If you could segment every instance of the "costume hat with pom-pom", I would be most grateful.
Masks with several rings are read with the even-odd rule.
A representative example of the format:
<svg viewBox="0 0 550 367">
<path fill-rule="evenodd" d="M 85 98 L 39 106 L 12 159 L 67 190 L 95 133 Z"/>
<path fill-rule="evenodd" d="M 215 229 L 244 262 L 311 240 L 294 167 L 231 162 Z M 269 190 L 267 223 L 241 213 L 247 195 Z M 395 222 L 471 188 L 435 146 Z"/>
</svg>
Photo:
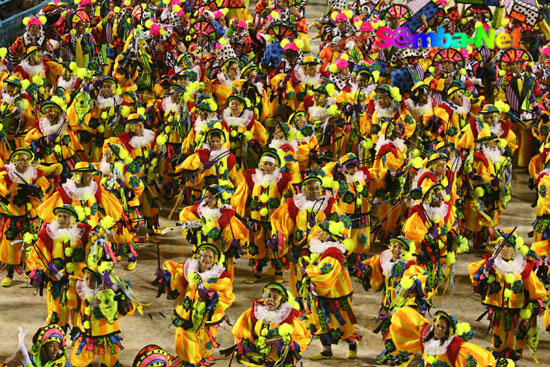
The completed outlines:
<svg viewBox="0 0 550 367">
<path fill-rule="evenodd" d="M 422 81 L 418 81 L 411 89 L 410 95 L 411 99 L 416 100 L 420 97 L 420 95 L 427 93 L 429 90 L 429 86 L 426 82 Z"/>
<path fill-rule="evenodd" d="M 26 52 L 23 56 L 24 59 L 27 59 L 31 57 L 34 53 L 39 51 L 43 51 L 42 48 L 40 48 L 36 46 L 32 46 L 28 48 Z"/>
<path fill-rule="evenodd" d="M 319 57 L 310 56 L 306 56 L 301 63 L 303 65 L 321 65 L 322 63 L 321 59 L 317 58 Z"/>
<path fill-rule="evenodd" d="M 395 18 L 402 19 L 402 21 L 409 19 L 412 13 L 410 9 L 407 6 L 399 4 L 393 4 L 384 9 L 383 10 L 383 17 L 384 19 Z"/>
<path fill-rule="evenodd" d="M 448 161 L 448 157 L 446 154 L 439 152 L 434 152 L 429 155 L 426 165 L 426 169 L 427 167 L 428 169 L 434 165 L 439 161 L 441 160 Z"/>
<path fill-rule="evenodd" d="M 46 113 L 45 112 L 48 107 L 52 107 L 56 108 L 60 111 L 66 111 L 67 106 L 66 105 L 65 101 L 61 98 L 57 96 L 54 96 L 50 99 L 46 101 L 41 105 L 40 110 L 44 115 Z"/>
<path fill-rule="evenodd" d="M 427 186 L 422 188 L 423 194 L 422 199 L 422 203 L 431 202 L 433 196 L 438 189 L 443 191 L 443 187 L 440 183 L 435 183 L 431 186 Z"/>
<path fill-rule="evenodd" d="M 398 102 L 400 102 L 402 98 L 398 87 L 392 87 L 386 84 L 384 84 L 379 86 L 375 89 L 375 91 L 377 95 L 384 94 L 388 96 Z"/>
<path fill-rule="evenodd" d="M 289 304 L 293 309 L 299 310 L 299 306 L 295 299 L 293 294 L 287 290 L 284 285 L 277 283 L 273 282 L 267 284 L 263 289 L 264 296 L 263 297 L 264 299 L 267 298 L 267 292 L 270 290 L 275 290 L 281 294 L 281 304 L 285 302 Z"/>
<path fill-rule="evenodd" d="M 463 54 L 458 50 L 453 48 L 441 49 L 434 55 L 432 63 L 433 66 L 438 67 L 444 62 L 452 62 L 456 68 L 462 68 L 465 64 L 465 60 Z"/>
<path fill-rule="evenodd" d="M 92 163 L 86 162 L 77 162 L 75 166 L 70 172 L 73 173 L 79 173 L 88 172 L 99 173 Z"/>
<path fill-rule="evenodd" d="M 228 106 L 231 100 L 236 100 L 240 102 L 241 104 L 241 108 L 244 109 L 250 109 L 252 106 L 251 101 L 247 98 L 239 93 L 235 90 L 234 89 L 233 94 L 232 94 L 227 98 L 226 103 Z"/>
<path fill-rule="evenodd" d="M 264 162 L 268 161 L 274 164 L 276 168 L 280 168 L 281 166 L 281 158 L 275 149 L 270 149 L 270 150 L 264 151 L 261 156 L 260 159 L 260 166 Z"/>
<path fill-rule="evenodd" d="M 38 330 L 33 337 L 33 352 L 36 346 L 38 351 L 41 352 L 43 346 L 51 342 L 58 342 L 62 350 L 63 351 L 66 346 L 65 334 L 62 327 L 57 324 L 50 324 L 43 327 Z"/>
<path fill-rule="evenodd" d="M 481 114 L 500 113 L 499 109 L 494 105 L 490 104 L 485 104 L 482 109 L 479 113 Z"/>
<path fill-rule="evenodd" d="M 509 48 L 503 52 L 500 59 L 500 63 L 501 67 L 506 68 L 512 63 L 517 62 L 527 62 L 532 61 L 532 57 L 528 51 L 521 49 Z"/>
<path fill-rule="evenodd" d="M 193 258 L 199 258 L 203 256 L 204 252 L 208 249 L 212 250 L 215 256 L 214 262 L 219 263 L 222 255 L 216 245 L 212 243 L 204 243 L 200 245 L 199 245 L 193 255 Z"/>
<path fill-rule="evenodd" d="M 47 18 L 44 16 L 41 16 L 37 17 L 27 17 L 23 19 L 23 24 L 28 28 L 33 25 L 38 25 L 36 26 L 42 27 L 47 22 Z"/>
<path fill-rule="evenodd" d="M 78 24 L 82 22 L 83 23 L 89 24 L 90 22 L 90 18 L 88 14 L 83 10 L 77 10 L 72 17 L 71 21 L 73 28 Z"/>
<path fill-rule="evenodd" d="M 207 98 L 202 101 L 195 106 L 198 109 L 212 113 L 216 112 L 218 110 L 218 106 L 212 98 Z"/>
<path fill-rule="evenodd" d="M 399 236 L 391 239 L 389 240 L 390 244 L 397 243 L 399 243 L 403 251 L 409 251 L 411 248 L 411 244 L 410 240 L 403 236 Z"/>
<path fill-rule="evenodd" d="M 4 81 L 4 84 L 9 84 L 19 89 L 23 88 L 22 87 L 22 80 L 13 75 L 12 75 Z"/>
<path fill-rule="evenodd" d="M 8 162 L 13 163 L 14 163 L 18 160 L 20 155 L 27 155 L 28 157 L 29 162 L 32 162 L 34 159 L 34 154 L 30 149 L 24 148 L 20 148 L 15 150 L 10 154 Z"/>
<path fill-rule="evenodd" d="M 454 94 L 458 92 L 462 93 L 463 94 L 465 93 L 465 89 L 461 87 L 457 86 L 452 86 L 454 87 L 449 88 L 447 92 L 447 99 L 448 99 Z"/>
<path fill-rule="evenodd" d="M 60 212 L 65 212 L 72 216 L 76 219 L 78 218 L 78 215 L 76 210 L 73 206 L 66 204 L 62 205 L 53 209 L 53 213 L 56 215 Z"/>
</svg>

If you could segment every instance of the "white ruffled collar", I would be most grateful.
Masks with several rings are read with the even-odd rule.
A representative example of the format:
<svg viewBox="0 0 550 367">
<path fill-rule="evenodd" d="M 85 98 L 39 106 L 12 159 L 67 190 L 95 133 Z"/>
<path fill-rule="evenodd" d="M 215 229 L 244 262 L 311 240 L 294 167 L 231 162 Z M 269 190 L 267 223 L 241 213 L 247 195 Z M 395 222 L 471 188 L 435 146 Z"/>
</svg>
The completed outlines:
<svg viewBox="0 0 550 367">
<path fill-rule="evenodd" d="M 33 76 L 39 75 L 45 73 L 45 69 L 43 64 L 41 63 L 37 65 L 30 65 L 26 59 L 24 59 L 19 64 L 27 74 L 32 77 Z"/>
<path fill-rule="evenodd" d="M 201 276 L 202 282 L 208 281 L 208 280 L 213 278 L 218 279 L 224 271 L 224 268 L 218 264 L 214 264 L 211 269 L 204 272 L 200 272 L 200 262 L 196 259 L 188 259 L 184 264 L 184 269 L 183 274 L 186 280 L 189 280 L 187 275 L 191 272 L 196 272 Z"/>
<path fill-rule="evenodd" d="M 446 203 L 442 203 L 439 207 L 432 207 L 428 204 L 422 204 L 423 208 L 425 212 L 428 217 L 427 219 L 431 221 L 433 223 L 438 223 L 445 219 L 448 213 L 448 207 Z"/>
<path fill-rule="evenodd" d="M 435 356 L 439 355 L 444 354 L 446 353 L 449 346 L 455 337 L 455 335 L 454 335 L 450 337 L 441 345 L 441 340 L 431 339 L 426 342 L 422 342 L 424 350 L 424 353 Z"/>
<path fill-rule="evenodd" d="M 18 97 L 20 95 L 18 94 L 14 96 L 10 96 L 7 92 L 3 92 L 1 96 L 1 102 L 3 102 L 9 105 L 13 105 Z"/>
<path fill-rule="evenodd" d="M 380 119 L 394 116 L 398 111 L 394 105 L 393 104 L 386 108 L 384 108 L 380 107 L 379 102 L 375 100 L 375 111 L 377 114 L 378 119 Z"/>
<path fill-rule="evenodd" d="M 316 238 L 314 238 L 310 241 L 309 246 L 309 248 L 310 252 L 321 255 L 322 254 L 326 251 L 331 248 L 336 248 L 342 252 L 343 253 L 347 252 L 346 251 L 344 244 L 340 243 L 341 242 L 329 241 L 322 241 Z"/>
<path fill-rule="evenodd" d="M 110 108 L 114 106 L 119 105 L 123 102 L 121 97 L 117 95 L 112 95 L 114 96 L 109 98 L 105 98 L 99 93 L 96 99 L 96 106 L 101 109 L 105 109 Z"/>
<path fill-rule="evenodd" d="M 514 254 L 513 261 L 509 262 L 503 259 L 502 258 L 500 253 L 495 259 L 494 265 L 496 270 L 503 275 L 513 274 L 512 275 L 516 276 L 522 273 L 526 265 L 526 260 L 523 256 L 519 250 L 516 250 Z"/>
<path fill-rule="evenodd" d="M 146 146 L 150 144 L 154 141 L 155 135 L 153 131 L 148 129 L 144 129 L 144 133 L 143 136 L 132 136 L 129 142 L 130 146 L 134 148 L 141 148 Z"/>
<path fill-rule="evenodd" d="M 406 146 L 403 139 L 399 138 L 392 140 L 385 137 L 385 135 L 380 135 L 379 139 L 378 137 L 377 143 L 375 149 L 378 152 L 384 145 L 389 144 L 393 144 L 399 151 L 403 151 L 406 147 Z"/>
<path fill-rule="evenodd" d="M 225 74 L 225 73 L 221 71 L 217 73 L 217 78 L 221 85 L 232 87 L 233 85 L 233 81 L 229 80 L 229 79 Z M 240 78 L 240 73 L 239 73 L 236 78 L 235 81 L 239 80 Z"/>
<path fill-rule="evenodd" d="M 229 151 L 227 148 L 227 147 L 222 146 L 221 148 L 215 151 L 210 150 L 209 160 L 211 161 L 216 159 L 219 156 Z M 205 146 L 205 148 L 209 149 L 209 146 Z M 228 155 L 225 156 L 228 157 Z"/>
<path fill-rule="evenodd" d="M 281 146 L 286 145 L 290 145 L 292 148 L 294 152 L 296 152 L 298 147 L 298 143 L 296 140 L 290 141 L 282 139 L 273 139 L 270 144 L 269 147 L 273 149 L 279 149 Z"/>
<path fill-rule="evenodd" d="M 451 103 L 450 105 L 454 112 L 460 114 L 468 114 L 466 113 L 470 112 L 471 106 L 471 102 L 468 98 L 464 97 L 463 98 L 463 104 L 460 106 L 456 105 Z"/>
<path fill-rule="evenodd" d="M 483 145 L 482 149 L 483 153 L 487 158 L 490 161 L 495 164 L 501 162 L 502 158 L 501 152 L 499 148 L 493 149 L 491 149 Z"/>
<path fill-rule="evenodd" d="M 99 165 L 99 169 L 101 173 L 108 176 L 111 175 L 111 165 L 110 163 L 106 161 L 106 156 L 104 156 L 101 161 Z"/>
<path fill-rule="evenodd" d="M 319 106 L 315 105 L 308 108 L 308 113 L 311 118 L 316 121 L 322 121 L 326 120 L 329 116 L 328 109 L 329 106 L 334 104 L 337 102 L 332 98 L 327 98 L 326 103 L 325 101 L 325 106 Z"/>
<path fill-rule="evenodd" d="M 490 128 L 491 133 L 492 133 L 498 137 L 499 137 L 503 134 L 504 130 L 503 130 L 500 122 L 498 121 L 493 124 L 495 125 L 491 125 Z"/>
<path fill-rule="evenodd" d="M 224 109 L 223 113 L 223 117 L 224 121 L 226 121 L 229 126 L 235 126 L 245 128 L 248 126 L 251 121 L 253 117 L 253 113 L 251 110 L 247 110 L 245 109 L 241 115 L 240 117 L 231 116 L 231 112 L 229 107 L 228 107 Z"/>
<path fill-rule="evenodd" d="M 255 169 L 255 173 L 252 174 L 251 177 L 255 185 L 259 186 L 263 186 L 265 184 L 269 185 L 276 184 L 277 184 L 282 177 L 282 174 L 279 168 L 277 168 L 270 174 L 265 174 L 263 170 L 259 169 Z"/>
<path fill-rule="evenodd" d="M 431 98 L 429 100 L 428 98 L 428 103 L 424 104 L 425 105 L 420 106 L 413 101 L 413 100 L 409 98 L 405 100 L 405 103 L 408 109 L 413 112 L 419 114 L 417 115 L 422 116 L 432 110 L 433 106 Z"/>
<path fill-rule="evenodd" d="M 202 133 L 202 126 L 206 124 L 211 120 L 210 116 L 208 116 L 207 119 L 203 120 L 199 118 L 196 119 L 194 125 L 194 129 L 197 135 Z"/>
<path fill-rule="evenodd" d="M 34 179 L 36 179 L 37 175 L 37 171 L 35 167 L 29 166 L 27 170 L 22 173 L 18 171 L 13 163 L 8 163 L 10 164 L 5 165 L 6 171 L 11 181 L 17 183 L 21 183 L 32 184 Z"/>
<path fill-rule="evenodd" d="M 358 183 L 365 182 L 367 178 L 367 177 L 363 171 L 362 170 L 358 170 L 352 175 L 346 175 L 348 182 L 353 183 Z"/>
<path fill-rule="evenodd" d="M 303 194 L 299 193 L 294 195 L 293 199 L 296 206 L 299 210 L 311 210 L 315 205 L 315 209 L 319 211 L 324 211 L 329 203 L 330 197 L 326 195 L 322 196 L 316 201 L 308 200 Z"/>
<path fill-rule="evenodd" d="M 52 126 L 50 122 L 47 117 L 40 118 L 39 123 L 39 127 L 42 134 L 46 136 L 52 134 L 59 136 L 63 135 L 67 131 L 68 125 L 66 122 L 66 114 L 63 112 L 58 119 L 58 123 Z"/>
<path fill-rule="evenodd" d="M 46 232 L 53 240 L 60 239 L 63 237 L 67 238 L 73 243 L 77 242 L 82 236 L 84 230 L 75 226 L 68 228 L 59 228 L 59 224 L 58 224 L 57 220 L 53 220 L 51 223 L 46 225 Z"/>
<path fill-rule="evenodd" d="M 72 91 L 77 79 L 75 76 L 71 76 L 71 77 L 68 81 L 63 78 L 59 78 L 57 86 L 63 88 L 66 92 L 70 92 Z"/>
<path fill-rule="evenodd" d="M 198 213 L 200 217 L 204 217 L 206 219 L 210 221 L 214 221 L 218 220 L 221 216 L 221 212 L 220 208 L 210 208 L 206 205 L 203 204 L 205 203 L 201 203 L 197 208 L 197 213 Z"/>
<path fill-rule="evenodd" d="M 257 302 L 254 307 L 254 315 L 257 320 L 263 320 L 264 323 L 274 325 L 279 325 L 285 320 L 286 320 L 292 311 L 293 308 L 286 302 L 282 303 L 276 310 L 272 311 L 267 310 L 266 306 Z"/>
<path fill-rule="evenodd" d="M 162 99 L 162 107 L 164 112 L 166 113 L 175 112 L 179 112 L 180 106 L 172 101 L 172 96 L 168 96 Z"/>
<path fill-rule="evenodd" d="M 391 250 L 389 249 L 385 249 L 380 255 L 380 263 L 383 271 L 383 275 L 386 276 L 390 276 L 392 270 L 394 266 L 397 262 L 392 261 L 392 257 Z"/>
<path fill-rule="evenodd" d="M 87 201 L 95 195 L 97 191 L 98 187 L 97 182 L 93 180 L 89 186 L 83 187 L 77 187 L 75 182 L 71 179 L 68 179 L 62 186 L 64 190 L 70 198 L 74 201 L 81 201 L 79 200 Z"/>
<path fill-rule="evenodd" d="M 82 280 L 78 280 L 76 284 L 76 288 L 78 296 L 82 300 L 95 299 L 97 296 L 99 292 L 99 288 L 92 289 L 87 285 L 85 281 Z"/>
</svg>

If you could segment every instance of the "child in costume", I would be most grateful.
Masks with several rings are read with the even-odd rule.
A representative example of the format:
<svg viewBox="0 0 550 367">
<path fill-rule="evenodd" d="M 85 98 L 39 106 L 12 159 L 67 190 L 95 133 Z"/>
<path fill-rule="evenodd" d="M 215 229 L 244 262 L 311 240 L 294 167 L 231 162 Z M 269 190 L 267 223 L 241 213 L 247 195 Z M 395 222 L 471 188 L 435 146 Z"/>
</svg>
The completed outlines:
<svg viewBox="0 0 550 367">
<path fill-rule="evenodd" d="M 65 334 L 62 327 L 56 324 L 50 324 L 40 328 L 33 337 L 33 345 L 30 352 L 26 348 L 24 341 L 26 334 L 23 329 L 19 327 L 19 342 L 18 351 L 6 365 L 30 367 L 71 367 L 66 357 L 65 352 L 66 345 Z"/>
<path fill-rule="evenodd" d="M 262 300 L 253 302 L 252 307 L 245 311 L 239 318 L 231 331 L 235 339 L 235 346 L 221 352 L 226 355 L 236 353 L 238 361 L 249 366 L 256 367 L 262 366 L 269 367 L 277 366 L 286 367 L 293 367 L 301 358 L 300 354 L 305 351 L 311 340 L 311 335 L 303 323 L 299 318 L 298 305 L 295 301 L 293 296 L 283 285 L 276 283 L 269 283 L 264 288 L 264 295 Z"/>
<path fill-rule="evenodd" d="M 213 359 L 211 356 L 214 348 L 218 346 L 216 339 L 218 326 L 224 319 L 226 309 L 230 307 L 236 298 L 233 292 L 232 277 L 221 265 L 223 261 L 223 256 L 214 244 L 204 243 L 198 246 L 192 259 L 188 260 L 182 265 L 173 261 L 165 261 L 162 269 L 157 269 L 157 282 L 161 287 L 159 291 L 159 297 L 163 289 L 169 299 L 178 299 L 178 303 L 172 317 L 172 323 L 176 328 L 176 352 L 180 359 L 189 364 L 194 364 L 212 363 Z"/>
</svg>

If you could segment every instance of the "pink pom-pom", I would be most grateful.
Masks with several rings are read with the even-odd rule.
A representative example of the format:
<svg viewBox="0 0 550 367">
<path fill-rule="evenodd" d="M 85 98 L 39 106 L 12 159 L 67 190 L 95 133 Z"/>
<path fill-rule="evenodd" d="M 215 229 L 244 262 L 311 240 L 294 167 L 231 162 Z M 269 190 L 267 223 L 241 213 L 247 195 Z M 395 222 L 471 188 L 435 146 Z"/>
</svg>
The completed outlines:
<svg viewBox="0 0 550 367">
<path fill-rule="evenodd" d="M 345 22 L 348 22 L 349 20 L 345 14 L 343 13 L 339 13 L 335 18 L 335 22 L 339 22 L 337 21 L 341 20 Z"/>
<path fill-rule="evenodd" d="M 546 47 L 542 49 L 541 52 L 543 54 L 547 56 L 548 57 L 550 57 L 550 47 Z"/>
<path fill-rule="evenodd" d="M 224 15 L 221 11 L 215 11 L 214 13 L 214 17 L 216 20 L 225 16 Z"/>
<path fill-rule="evenodd" d="M 245 21 L 238 21 L 237 25 L 235 26 L 238 28 L 247 29 L 247 25 Z"/>
<path fill-rule="evenodd" d="M 299 50 L 297 46 L 294 42 L 289 42 L 283 49 L 284 51 L 291 50 L 298 52 L 299 52 Z"/>
<path fill-rule="evenodd" d="M 82 0 L 79 5 L 80 9 L 81 8 L 84 6 L 88 5 L 92 6 L 93 4 L 91 0 Z"/>
<path fill-rule="evenodd" d="M 157 24 L 153 24 L 150 29 L 150 33 L 155 37 L 161 36 L 160 35 L 160 26 Z"/>
<path fill-rule="evenodd" d="M 361 25 L 360 31 L 363 32 L 373 32 L 374 30 L 371 23 L 367 21 Z"/>
<path fill-rule="evenodd" d="M 27 27 L 30 27 L 32 25 L 37 25 L 41 27 L 43 25 L 38 17 L 34 17 L 30 19 L 27 24 Z"/>
<path fill-rule="evenodd" d="M 340 59 L 336 61 L 336 65 L 338 68 L 338 70 L 341 70 L 346 67 L 349 66 L 349 62 L 347 60 L 343 59 Z"/>
</svg>

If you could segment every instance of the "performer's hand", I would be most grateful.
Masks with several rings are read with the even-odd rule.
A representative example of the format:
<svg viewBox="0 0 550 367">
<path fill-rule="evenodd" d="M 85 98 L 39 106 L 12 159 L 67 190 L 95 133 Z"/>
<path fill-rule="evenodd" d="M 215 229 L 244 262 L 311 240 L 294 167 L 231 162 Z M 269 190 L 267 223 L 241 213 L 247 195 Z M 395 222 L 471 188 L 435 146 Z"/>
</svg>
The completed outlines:
<svg viewBox="0 0 550 367">
<path fill-rule="evenodd" d="M 31 285 L 36 288 L 39 288 L 41 283 L 43 279 L 41 274 L 37 271 L 36 272 L 32 278 L 31 279 Z"/>
<path fill-rule="evenodd" d="M 490 270 L 494 268 L 495 259 L 496 258 L 492 257 L 490 258 L 486 261 L 486 265 L 485 266 L 487 270 Z"/>
<path fill-rule="evenodd" d="M 266 245 L 269 249 L 274 250 L 278 245 L 278 239 L 275 237 L 271 237 L 273 238 L 268 239 L 266 243 Z"/>
<path fill-rule="evenodd" d="M 203 170 L 209 169 L 216 163 L 213 161 L 208 161 L 206 162 L 201 165 Z"/>
<path fill-rule="evenodd" d="M 161 268 L 157 268 L 155 271 L 155 275 L 158 279 L 162 279 L 166 275 L 167 271 Z"/>
<path fill-rule="evenodd" d="M 50 142 L 50 143 L 55 141 L 58 135 L 51 133 L 53 134 L 48 134 L 47 137 L 47 141 Z"/>
</svg>

